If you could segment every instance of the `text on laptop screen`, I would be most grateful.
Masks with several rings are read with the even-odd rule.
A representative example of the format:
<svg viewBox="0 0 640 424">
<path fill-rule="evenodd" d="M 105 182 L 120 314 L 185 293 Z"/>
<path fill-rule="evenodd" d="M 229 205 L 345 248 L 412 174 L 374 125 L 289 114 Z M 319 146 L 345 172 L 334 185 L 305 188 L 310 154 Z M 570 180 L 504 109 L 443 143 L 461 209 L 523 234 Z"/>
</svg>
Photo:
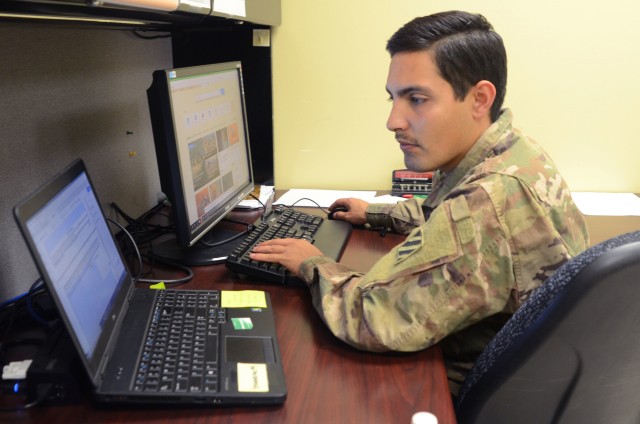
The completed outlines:
<svg viewBox="0 0 640 424">
<path fill-rule="evenodd" d="M 68 185 L 41 210 L 28 220 L 27 225 L 51 282 L 57 287 L 60 299 L 69 313 L 68 317 L 78 337 L 83 350 L 88 357 L 92 355 L 100 334 L 100 330 L 110 311 L 119 285 L 124 282 L 126 270 L 102 213 L 98 201 L 91 188 L 87 175 L 83 173 Z"/>
</svg>

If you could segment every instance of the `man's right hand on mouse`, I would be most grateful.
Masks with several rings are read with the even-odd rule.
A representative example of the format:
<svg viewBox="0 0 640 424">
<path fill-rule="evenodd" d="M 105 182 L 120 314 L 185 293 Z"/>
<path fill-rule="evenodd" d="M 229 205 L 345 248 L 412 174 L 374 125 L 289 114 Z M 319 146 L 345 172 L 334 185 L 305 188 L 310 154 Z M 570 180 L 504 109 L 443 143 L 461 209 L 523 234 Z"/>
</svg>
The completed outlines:
<svg viewBox="0 0 640 424">
<path fill-rule="evenodd" d="M 369 203 L 363 200 L 355 198 L 342 198 L 335 201 L 329 208 L 330 211 L 334 211 L 333 215 L 333 219 L 346 221 L 354 225 L 363 225 L 367 222 L 366 217 L 366 210 L 369 204 Z M 346 210 L 335 210 L 338 208 L 346 208 Z"/>
</svg>

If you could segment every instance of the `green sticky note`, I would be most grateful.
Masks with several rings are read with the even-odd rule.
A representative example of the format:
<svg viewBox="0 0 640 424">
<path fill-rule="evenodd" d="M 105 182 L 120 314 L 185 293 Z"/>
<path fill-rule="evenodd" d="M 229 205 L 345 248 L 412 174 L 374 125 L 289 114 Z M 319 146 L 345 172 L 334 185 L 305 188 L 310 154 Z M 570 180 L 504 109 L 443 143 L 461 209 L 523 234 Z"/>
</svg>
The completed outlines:
<svg viewBox="0 0 640 424">
<path fill-rule="evenodd" d="M 232 318 L 231 319 L 234 329 L 239 330 L 249 330 L 253 328 L 253 324 L 250 318 L 246 317 L 247 318 L 234 318 L 236 317 Z"/>
<path fill-rule="evenodd" d="M 162 290 L 166 289 L 164 282 L 161 282 L 156 284 L 150 285 L 151 290 L 152 289 Z"/>
</svg>

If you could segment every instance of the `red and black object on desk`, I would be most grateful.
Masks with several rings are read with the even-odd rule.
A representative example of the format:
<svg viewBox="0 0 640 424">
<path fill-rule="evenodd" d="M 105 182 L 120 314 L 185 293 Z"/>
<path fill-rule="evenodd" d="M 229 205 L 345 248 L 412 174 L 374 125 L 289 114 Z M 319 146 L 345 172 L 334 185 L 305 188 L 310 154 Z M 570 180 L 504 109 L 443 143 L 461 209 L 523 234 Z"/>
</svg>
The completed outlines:
<svg viewBox="0 0 640 424">
<path fill-rule="evenodd" d="M 406 169 L 394 170 L 392 173 L 392 196 L 412 197 L 416 195 L 426 196 L 432 191 L 432 182 L 433 172 L 416 172 Z"/>
</svg>

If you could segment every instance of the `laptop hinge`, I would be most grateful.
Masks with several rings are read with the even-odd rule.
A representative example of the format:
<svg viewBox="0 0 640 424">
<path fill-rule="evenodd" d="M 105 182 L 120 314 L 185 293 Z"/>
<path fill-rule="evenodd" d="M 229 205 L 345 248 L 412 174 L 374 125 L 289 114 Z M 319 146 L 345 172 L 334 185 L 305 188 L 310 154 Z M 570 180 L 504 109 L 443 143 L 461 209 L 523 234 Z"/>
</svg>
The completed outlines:
<svg viewBox="0 0 640 424">
<path fill-rule="evenodd" d="M 106 348 L 97 370 L 95 381 L 96 387 L 99 387 L 104 379 L 104 374 L 116 345 L 124 320 L 127 315 L 133 296 L 135 292 L 135 288 L 131 285 L 122 304 L 122 306 L 119 312 L 113 312 L 115 321 L 114 327 L 114 331 L 112 331 L 110 339 L 108 340 Z"/>
</svg>

